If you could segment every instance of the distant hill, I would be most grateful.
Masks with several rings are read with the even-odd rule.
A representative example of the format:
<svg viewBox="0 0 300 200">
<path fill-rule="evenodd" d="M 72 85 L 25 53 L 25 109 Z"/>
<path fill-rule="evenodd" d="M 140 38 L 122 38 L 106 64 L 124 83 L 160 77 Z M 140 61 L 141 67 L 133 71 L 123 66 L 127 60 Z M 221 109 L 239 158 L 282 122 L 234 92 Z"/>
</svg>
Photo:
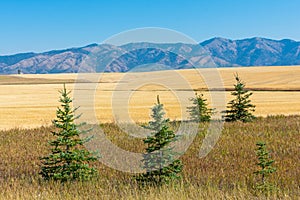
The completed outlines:
<svg viewBox="0 0 300 200">
<path fill-rule="evenodd" d="M 232 40 L 220 38 L 216 38 L 200 43 L 207 51 L 209 51 L 216 65 L 221 66 L 269 66 L 292 65 L 300 65 L 300 43 L 295 41 L 286 39 L 278 41 L 269 39 L 259 38 L 255 38 L 239 40 Z"/>
<path fill-rule="evenodd" d="M 167 66 L 172 69 L 182 69 L 212 67 L 260 66 L 300 65 L 300 42 L 286 39 L 280 41 L 262 38 L 254 38 L 239 40 L 233 40 L 222 38 L 214 38 L 198 44 L 186 44 L 180 43 L 168 44 L 146 43 L 132 43 L 121 46 L 116 46 L 108 44 L 92 44 L 84 47 L 61 50 L 57 50 L 41 53 L 27 53 L 5 56 L 0 56 L 0 74 L 13 74 L 17 73 L 19 69 L 24 73 L 62 73 L 89 72 L 127 72 L 132 70 L 139 71 L 144 71 L 163 70 Z M 153 68 L 152 64 L 155 64 Z"/>
</svg>

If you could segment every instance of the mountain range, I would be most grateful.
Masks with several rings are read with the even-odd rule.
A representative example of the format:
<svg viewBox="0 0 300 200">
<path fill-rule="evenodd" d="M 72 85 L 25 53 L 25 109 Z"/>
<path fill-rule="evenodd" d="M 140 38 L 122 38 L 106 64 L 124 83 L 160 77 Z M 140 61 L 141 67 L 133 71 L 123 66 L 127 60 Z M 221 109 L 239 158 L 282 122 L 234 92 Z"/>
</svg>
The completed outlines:
<svg viewBox="0 0 300 200">
<path fill-rule="evenodd" d="M 57 50 L 40 53 L 24 53 L 13 55 L 0 56 L 0 74 L 15 74 L 19 72 L 35 74 L 38 73 L 65 73 L 88 72 L 117 72 L 140 71 L 148 71 L 170 69 L 187 69 L 191 68 L 224 67 L 251 66 L 277 66 L 300 65 L 300 42 L 288 39 L 280 40 L 274 40 L 256 37 L 247 39 L 237 40 L 233 40 L 222 38 L 213 38 L 197 44 L 173 43 L 131 43 L 120 46 L 116 46 L 109 44 L 93 44 L 83 47 L 61 50 Z"/>
</svg>

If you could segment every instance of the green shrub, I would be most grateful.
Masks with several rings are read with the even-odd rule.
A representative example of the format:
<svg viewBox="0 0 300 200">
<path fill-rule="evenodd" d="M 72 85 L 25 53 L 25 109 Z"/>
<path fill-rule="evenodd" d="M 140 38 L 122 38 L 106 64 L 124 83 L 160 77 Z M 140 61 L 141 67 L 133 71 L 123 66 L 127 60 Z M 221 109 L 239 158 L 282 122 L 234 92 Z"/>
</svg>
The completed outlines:
<svg viewBox="0 0 300 200">
<path fill-rule="evenodd" d="M 260 168 L 260 170 L 253 172 L 261 177 L 261 181 L 260 183 L 256 185 L 256 189 L 263 192 L 267 192 L 271 191 L 275 189 L 275 187 L 273 184 L 269 183 L 267 179 L 269 175 L 275 172 L 277 170 L 272 165 L 274 162 L 274 160 L 272 160 L 266 147 L 266 143 L 264 142 L 257 142 L 256 146 L 258 147 L 256 151 L 256 155 L 257 155 L 259 161 L 257 164 Z"/>
<path fill-rule="evenodd" d="M 173 151 L 171 147 L 172 143 L 176 141 L 177 137 L 174 132 L 170 129 L 168 124 L 169 120 L 164 118 L 165 113 L 163 108 L 163 104 L 161 104 L 157 96 L 157 103 L 152 109 L 152 115 L 153 121 L 149 122 L 148 126 L 144 127 L 153 131 L 144 141 L 147 146 L 143 161 L 146 172 L 137 176 L 136 175 L 136 180 L 143 185 L 149 184 L 152 185 L 159 186 L 163 184 L 168 184 L 175 180 L 180 178 L 180 174 L 182 171 L 183 166 L 180 160 L 174 157 L 178 154 Z"/>
<path fill-rule="evenodd" d="M 81 139 L 79 135 L 88 132 L 86 131 L 81 131 L 77 128 L 85 124 L 78 125 L 73 121 L 81 116 L 75 116 L 75 112 L 77 108 L 73 109 L 70 104 L 72 103 L 72 99 L 69 97 L 70 91 L 68 93 L 64 85 L 64 89 L 60 91 L 61 95 L 59 102 L 61 103 L 61 107 L 57 108 L 56 115 L 58 118 L 52 121 L 53 125 L 56 127 L 56 131 L 51 132 L 55 139 L 48 142 L 51 147 L 51 153 L 46 156 L 41 158 L 42 162 L 41 170 L 40 175 L 46 180 L 58 180 L 62 182 L 72 180 L 86 180 L 90 178 L 96 174 L 96 170 L 88 165 L 89 163 L 97 159 L 88 151 L 83 146 L 85 142 L 89 141 L 92 137 L 88 137 Z"/>
<path fill-rule="evenodd" d="M 238 121 L 247 122 L 252 121 L 256 117 L 251 113 L 255 111 L 255 107 L 251 102 L 250 97 L 253 93 L 246 90 L 245 89 L 245 85 L 241 80 L 238 75 L 238 74 L 235 75 L 236 83 L 234 86 L 234 91 L 230 94 L 236 98 L 232 100 L 228 103 L 228 104 L 227 108 L 229 109 L 224 112 L 226 113 L 225 117 L 225 121 L 231 122 L 234 121 Z"/>
<path fill-rule="evenodd" d="M 190 100 L 193 104 L 193 106 L 187 107 L 189 114 L 190 112 L 190 117 L 192 121 L 201 122 L 207 122 L 211 120 L 211 117 L 213 113 L 214 109 L 208 108 L 207 98 L 206 100 L 203 96 L 203 94 L 199 94 L 195 93 L 195 97 L 191 98 L 190 99 Z"/>
</svg>

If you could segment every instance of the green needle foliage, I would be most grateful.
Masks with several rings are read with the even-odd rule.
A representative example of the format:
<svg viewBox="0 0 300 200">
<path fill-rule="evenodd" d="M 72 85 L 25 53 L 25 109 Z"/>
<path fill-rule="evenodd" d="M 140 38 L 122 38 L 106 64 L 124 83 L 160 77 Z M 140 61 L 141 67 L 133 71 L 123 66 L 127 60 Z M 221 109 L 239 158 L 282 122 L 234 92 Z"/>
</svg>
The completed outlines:
<svg viewBox="0 0 300 200">
<path fill-rule="evenodd" d="M 251 101 L 249 98 L 253 93 L 246 90 L 245 89 L 245 85 L 241 80 L 238 75 L 238 74 L 235 75 L 236 83 L 234 86 L 234 91 L 230 94 L 235 97 L 235 99 L 231 100 L 228 104 L 225 117 L 225 121 L 231 122 L 233 121 L 237 121 L 248 122 L 252 121 L 256 117 L 251 113 L 255 111 L 255 107 L 252 103 L 251 105 Z"/>
<path fill-rule="evenodd" d="M 47 156 L 41 158 L 42 162 L 41 170 L 40 175 L 46 180 L 57 180 L 63 182 L 73 180 L 85 180 L 89 179 L 96 174 L 96 169 L 89 167 L 89 163 L 95 161 L 97 158 L 93 156 L 90 152 L 84 149 L 84 143 L 89 141 L 92 137 L 87 137 L 83 139 L 80 138 L 80 134 L 83 134 L 89 131 L 81 131 L 77 128 L 85 124 L 75 124 L 74 120 L 79 118 L 80 116 L 75 116 L 75 112 L 77 108 L 73 109 L 70 104 L 72 103 L 72 99 L 69 97 L 70 91 L 67 91 L 64 84 L 63 90 L 60 91 L 61 96 L 59 102 L 61 103 L 61 107 L 57 108 L 56 115 L 58 118 L 52 121 L 53 125 L 56 127 L 56 131 L 51 132 L 53 136 L 55 136 L 54 140 L 49 141 L 49 145 L 51 146 L 51 153 Z"/>
<path fill-rule="evenodd" d="M 207 98 L 206 100 L 203 96 L 203 94 L 199 94 L 195 93 L 195 97 L 191 98 L 190 99 L 190 100 L 193 104 L 193 106 L 187 107 L 189 114 L 190 112 L 190 117 L 192 121 L 199 122 L 209 122 L 213 113 L 214 109 L 212 109 L 208 108 Z"/>
<path fill-rule="evenodd" d="M 143 141 L 147 146 L 143 161 L 146 172 L 141 174 L 136 177 L 137 181 L 144 185 L 150 184 L 151 185 L 160 186 L 163 184 L 168 184 L 174 180 L 181 178 L 179 174 L 181 173 L 183 166 L 180 160 L 174 157 L 178 154 L 172 150 L 171 144 L 177 140 L 177 136 L 175 135 L 174 131 L 170 130 L 168 125 L 169 119 L 164 118 L 165 113 L 163 107 L 159 100 L 159 96 L 157 96 L 157 103 L 152 109 L 152 115 L 153 121 L 149 122 L 148 126 L 144 127 L 154 131 Z"/>
<path fill-rule="evenodd" d="M 267 178 L 268 176 L 276 171 L 276 168 L 272 167 L 272 165 L 274 162 L 274 160 L 272 160 L 266 147 L 266 143 L 264 142 L 257 142 L 256 146 L 258 147 L 256 151 L 256 155 L 257 155 L 259 161 L 257 164 L 260 168 L 260 170 L 253 172 L 256 174 L 261 176 L 261 183 L 259 184 L 257 184 L 256 188 L 261 191 L 269 191 L 274 189 L 275 188 L 272 184 L 267 181 Z"/>
</svg>

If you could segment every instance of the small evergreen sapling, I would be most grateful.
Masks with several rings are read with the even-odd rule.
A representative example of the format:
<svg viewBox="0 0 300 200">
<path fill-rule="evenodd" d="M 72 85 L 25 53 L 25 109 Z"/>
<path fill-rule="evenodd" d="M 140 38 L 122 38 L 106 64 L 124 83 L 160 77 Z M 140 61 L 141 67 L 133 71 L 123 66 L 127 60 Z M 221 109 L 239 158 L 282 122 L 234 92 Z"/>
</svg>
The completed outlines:
<svg viewBox="0 0 300 200">
<path fill-rule="evenodd" d="M 225 121 L 230 121 L 228 122 L 234 121 L 238 121 L 247 122 L 252 121 L 256 117 L 251 113 L 255 111 L 255 107 L 252 103 L 251 105 L 251 101 L 249 98 L 253 93 L 246 90 L 245 89 L 245 85 L 241 80 L 240 78 L 237 74 L 235 75 L 236 83 L 234 86 L 234 91 L 230 95 L 235 96 L 235 99 L 231 100 L 228 104 L 225 117 Z"/>
<path fill-rule="evenodd" d="M 195 93 L 195 97 L 191 98 L 190 99 L 191 102 L 192 100 L 193 106 L 187 107 L 189 114 L 190 112 L 190 117 L 192 121 L 199 122 L 209 122 L 213 113 L 214 109 L 208 108 L 207 98 L 206 100 L 203 96 L 203 94 L 199 94 Z"/>
<path fill-rule="evenodd" d="M 256 146 L 258 147 L 256 151 L 256 155 L 257 155 L 259 161 L 257 164 L 260 168 L 260 170 L 253 172 L 256 174 L 261 176 L 261 183 L 259 184 L 257 184 L 257 189 L 258 189 L 262 191 L 269 191 L 273 189 L 274 187 L 273 185 L 269 183 L 267 179 L 269 175 L 275 172 L 277 170 L 272 165 L 274 162 L 274 160 L 272 160 L 266 147 L 266 143 L 264 142 L 257 142 Z"/>
<path fill-rule="evenodd" d="M 144 165 L 145 173 L 141 174 L 136 177 L 137 181 L 144 185 L 147 184 L 159 186 L 160 185 L 169 183 L 173 180 L 179 179 L 183 166 L 180 160 L 173 158 L 178 154 L 172 150 L 171 144 L 177 140 L 177 136 L 175 135 L 174 131 L 170 130 L 168 125 L 169 119 L 164 118 L 165 113 L 163 107 L 159 100 L 159 96 L 157 96 L 157 103 L 152 109 L 152 115 L 153 121 L 149 122 L 148 126 L 144 127 L 154 131 L 143 141 L 147 145 L 146 152 L 143 159 Z"/>
<path fill-rule="evenodd" d="M 93 156 L 90 152 L 84 149 L 84 143 L 89 141 L 92 137 L 81 139 L 79 135 L 88 132 L 86 131 L 81 131 L 77 128 L 83 124 L 78 125 L 73 121 L 81 116 L 75 116 L 75 112 L 77 108 L 73 109 L 70 104 L 72 103 L 72 99 L 69 97 L 70 91 L 67 91 L 64 84 L 63 90 L 60 91 L 61 95 L 59 102 L 61 102 L 61 107 L 57 108 L 56 115 L 57 119 L 53 120 L 52 122 L 56 129 L 56 130 L 51 132 L 53 136 L 55 136 L 54 140 L 49 141 L 49 145 L 51 146 L 51 153 L 46 156 L 41 158 L 42 162 L 41 170 L 40 175 L 46 180 L 58 180 L 62 182 L 73 180 L 85 180 L 89 179 L 96 174 L 96 170 L 88 165 L 89 163 L 95 161 L 97 158 Z"/>
</svg>

